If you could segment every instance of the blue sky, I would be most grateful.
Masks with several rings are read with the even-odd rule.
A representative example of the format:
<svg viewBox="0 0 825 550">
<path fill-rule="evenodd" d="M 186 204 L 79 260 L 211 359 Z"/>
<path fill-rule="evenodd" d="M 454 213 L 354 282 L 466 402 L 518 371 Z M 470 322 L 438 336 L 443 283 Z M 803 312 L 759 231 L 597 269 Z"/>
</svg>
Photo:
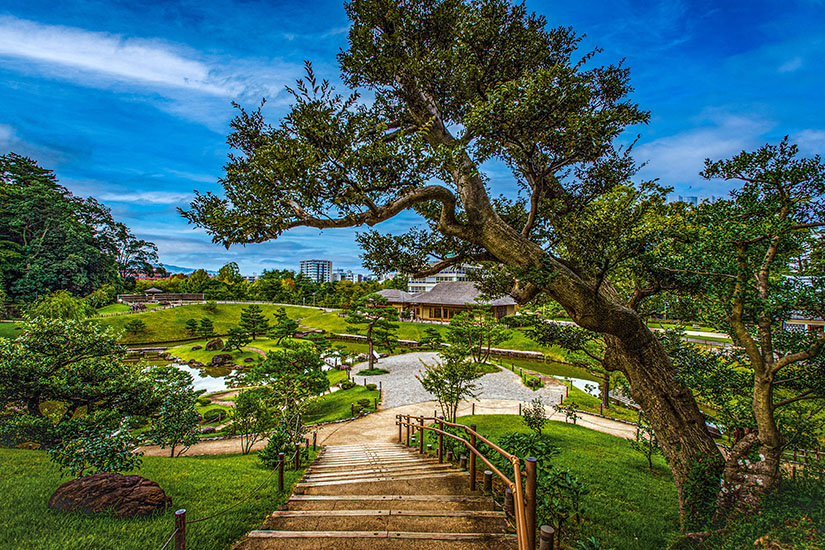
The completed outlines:
<svg viewBox="0 0 825 550">
<path fill-rule="evenodd" d="M 267 96 L 267 113 L 275 120 L 289 105 L 282 88 L 301 76 L 304 60 L 312 61 L 319 76 L 337 80 L 336 52 L 345 45 L 348 22 L 341 1 L 145 1 L 90 1 L 0 0 L 0 152 L 12 151 L 32 157 L 57 172 L 61 182 L 76 194 L 100 198 L 141 237 L 157 242 L 163 263 L 213 269 L 235 260 L 246 274 L 273 268 L 297 268 L 299 260 L 319 257 L 333 260 L 334 266 L 361 270 L 353 230 L 294 230 L 275 242 L 224 250 L 178 216 L 174 208 L 186 205 L 194 189 L 216 191 L 228 149 L 225 141 L 234 101 L 251 107 Z M 605 63 L 626 59 L 635 89 L 634 99 L 653 114 L 649 125 L 633 129 L 628 139 L 641 134 L 635 157 L 646 165 L 639 176 L 675 187 L 675 194 L 704 196 L 725 194 L 727 187 L 697 177 L 705 157 L 722 158 L 790 135 L 807 156 L 825 151 L 825 1 L 583 1 L 575 2 L 526 2 L 530 9 L 546 15 L 551 26 L 570 26 L 587 35 L 582 48 L 603 47 L 599 60 Z M 507 190 L 511 180 L 501 166 L 491 165 L 489 173 L 493 187 Z M 416 220 L 409 214 L 381 225 L 384 230 L 401 231 Z"/>
</svg>

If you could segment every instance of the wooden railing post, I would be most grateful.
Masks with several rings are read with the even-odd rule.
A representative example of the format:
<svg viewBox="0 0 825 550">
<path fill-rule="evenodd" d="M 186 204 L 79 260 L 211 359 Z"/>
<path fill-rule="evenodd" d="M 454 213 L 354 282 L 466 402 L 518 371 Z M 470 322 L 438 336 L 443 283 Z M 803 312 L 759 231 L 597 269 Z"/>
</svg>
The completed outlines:
<svg viewBox="0 0 825 550">
<path fill-rule="evenodd" d="M 505 491 L 504 506 L 504 511 L 507 517 L 512 518 L 515 514 L 515 510 L 513 493 L 511 489 L 507 488 Z"/>
<path fill-rule="evenodd" d="M 295 447 L 294 469 L 297 470 L 300 468 L 300 443 L 295 442 Z"/>
<path fill-rule="evenodd" d="M 180 509 L 175 512 L 175 527 L 176 531 L 175 536 L 175 550 L 185 550 L 186 546 L 186 509 Z"/>
<path fill-rule="evenodd" d="M 284 470 L 285 454 L 281 451 L 278 456 L 279 456 L 278 471 L 278 483 L 279 491 L 282 492 L 284 491 Z"/>
<path fill-rule="evenodd" d="M 470 490 L 473 491 L 476 489 L 476 437 L 475 432 L 476 428 L 476 424 L 471 424 L 470 427 L 471 431 L 470 436 L 469 462 L 470 484 Z"/>
<path fill-rule="evenodd" d="M 438 457 L 439 463 L 443 463 L 443 434 L 439 432 L 438 437 Z M 444 429 L 443 422 L 442 424 L 441 419 L 438 420 L 439 429 L 442 430 Z"/>
<path fill-rule="evenodd" d="M 410 415 L 406 415 L 406 421 L 405 425 L 406 429 L 406 446 L 410 446 Z"/>
<path fill-rule="evenodd" d="M 419 444 L 419 453 L 424 454 L 424 418 L 419 416 L 419 424 L 420 426 L 418 434 Z"/>
<path fill-rule="evenodd" d="M 484 480 L 484 491 L 491 492 L 492 490 L 493 472 L 490 470 L 486 470 L 483 472 Z"/>
<path fill-rule="evenodd" d="M 534 549 L 536 540 L 536 500 L 537 478 L 537 460 L 533 457 L 527 457 L 525 461 L 527 477 L 525 483 L 525 517 L 527 526 L 528 544 L 528 548 Z"/>
<path fill-rule="evenodd" d="M 554 542 L 554 528 L 550 526 L 546 525 L 542 525 L 540 529 L 540 550 L 553 550 Z"/>
<path fill-rule="evenodd" d="M 396 415 L 396 417 L 398 425 L 398 442 L 401 443 L 402 441 L 402 417 L 399 413 L 399 415 Z"/>
<path fill-rule="evenodd" d="M 453 451 L 451 450 L 449 451 L 447 451 L 447 460 L 448 462 L 452 462 L 453 460 Z"/>
<path fill-rule="evenodd" d="M 314 452 L 317 448 L 317 430 L 313 432 L 313 437 L 312 444 L 313 450 Z"/>
</svg>

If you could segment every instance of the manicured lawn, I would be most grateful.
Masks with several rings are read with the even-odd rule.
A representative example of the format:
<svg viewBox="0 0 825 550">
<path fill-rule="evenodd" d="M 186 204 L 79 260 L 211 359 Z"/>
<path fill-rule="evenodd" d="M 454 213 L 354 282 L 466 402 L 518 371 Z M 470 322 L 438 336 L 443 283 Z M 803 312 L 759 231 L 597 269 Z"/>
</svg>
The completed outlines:
<svg viewBox="0 0 825 550">
<path fill-rule="evenodd" d="M 265 480 L 271 472 L 261 466 L 256 455 L 228 455 L 170 458 L 146 457 L 137 474 L 157 482 L 172 499 L 172 505 L 163 513 L 148 518 L 121 520 L 103 515 L 91 516 L 55 512 L 47 506 L 50 494 L 68 478 L 63 478 L 44 452 L 12 449 L 0 449 L 0 489 L 5 496 L 0 512 L 0 548 L 8 549 L 57 550 L 136 550 L 159 549 L 173 531 L 175 509 L 186 508 L 189 522 L 220 511 L 242 499 Z M 187 544 L 192 549 L 228 549 L 249 531 L 259 526 L 268 515 L 286 500 L 288 494 L 277 493 L 277 473 L 252 497 L 227 513 L 204 522 L 187 525 Z M 303 471 L 287 471 L 286 484 L 290 487 L 302 476 Z"/>
<path fill-rule="evenodd" d="M 130 310 L 130 306 L 126 304 L 116 303 L 114 304 L 110 304 L 103 307 L 97 309 L 96 312 L 98 314 L 104 314 L 124 312 Z"/>
<path fill-rule="evenodd" d="M 578 539 L 593 536 L 601 541 L 601 547 L 625 550 L 659 550 L 667 547 L 669 541 L 679 534 L 677 493 L 669 470 L 661 457 L 654 457 L 654 471 L 648 470 L 646 459 L 631 448 L 626 440 L 570 424 L 549 422 L 543 431 L 562 452 L 552 458 L 552 464 L 569 470 L 588 486 L 590 492 L 584 499 L 584 519 L 578 531 Z M 476 424 L 479 432 L 495 440 L 506 434 L 514 432 L 528 432 L 519 416 L 511 415 L 478 415 L 458 418 L 458 422 L 465 425 Z"/>
<path fill-rule="evenodd" d="M 360 370 L 355 374 L 363 376 L 373 376 L 387 374 L 391 371 L 381 368 L 374 368 L 372 369 L 364 369 Z"/>
<path fill-rule="evenodd" d="M 228 352 L 222 350 L 216 351 L 206 351 L 205 347 L 208 340 L 200 340 L 181 345 L 167 350 L 172 355 L 188 361 L 193 359 L 198 361 L 207 365 L 211 363 L 213 357 L 218 354 L 228 354 L 232 355 L 232 362 L 239 365 L 250 365 L 254 363 L 244 363 L 243 360 L 247 358 L 251 358 L 257 361 L 264 358 L 261 355 L 255 352 L 244 350 L 241 351 L 235 350 Z M 203 347 L 201 349 L 192 351 L 192 347 L 199 346 Z"/>
<path fill-rule="evenodd" d="M 596 378 L 585 370 L 569 365 L 552 361 L 536 361 L 527 359 L 511 358 L 494 358 L 495 362 L 511 370 L 515 366 L 516 372 L 520 368 L 552 376 L 557 376 L 583 379 L 597 382 Z"/>
<path fill-rule="evenodd" d="M 4 322 L 0 324 L 0 338 L 15 338 L 19 333 L 18 328 L 22 325 L 19 323 L 8 323 Z"/>
<path fill-rule="evenodd" d="M 565 400 L 565 404 L 575 403 L 575 408 L 586 411 L 596 413 L 600 413 L 600 404 L 601 400 L 599 398 L 572 386 L 568 386 L 569 388 L 568 398 Z M 603 414 L 610 417 L 633 422 L 638 421 L 638 412 L 632 409 L 612 403 L 610 408 L 604 410 Z"/>
<path fill-rule="evenodd" d="M 146 324 L 147 328 L 145 332 L 134 335 L 124 333 L 123 342 L 128 344 L 133 343 L 168 342 L 191 339 L 185 328 L 185 323 L 189 318 L 199 319 L 207 317 L 213 321 L 216 334 L 226 334 L 230 328 L 236 326 L 240 319 L 241 310 L 250 306 L 246 304 L 218 304 L 215 313 L 208 312 L 203 304 L 194 304 L 157 311 L 153 311 L 95 319 L 93 321 L 122 330 L 127 321 L 138 318 Z M 290 317 L 296 319 L 320 312 L 315 308 L 306 308 L 298 306 L 280 306 L 264 304 L 259 304 L 266 316 L 271 320 L 273 315 L 280 307 L 284 308 Z"/>
<path fill-rule="evenodd" d="M 348 379 L 347 371 L 343 370 L 336 369 L 333 369 L 325 371 L 331 387 L 344 381 Z"/>
<path fill-rule="evenodd" d="M 351 405 L 361 399 L 368 399 L 370 403 L 366 410 L 373 410 L 373 400 L 379 398 L 379 390 L 368 391 L 365 386 L 356 386 L 348 390 L 341 390 L 320 397 L 308 407 L 304 420 L 307 423 L 318 423 L 349 418 L 352 416 L 352 412 Z"/>
</svg>

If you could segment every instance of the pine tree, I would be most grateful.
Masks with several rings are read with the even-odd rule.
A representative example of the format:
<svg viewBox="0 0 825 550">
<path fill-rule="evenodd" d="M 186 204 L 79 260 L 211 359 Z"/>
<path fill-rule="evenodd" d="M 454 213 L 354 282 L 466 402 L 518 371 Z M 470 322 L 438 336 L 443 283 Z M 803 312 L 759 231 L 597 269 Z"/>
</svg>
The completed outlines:
<svg viewBox="0 0 825 550">
<path fill-rule="evenodd" d="M 269 329 L 269 323 L 263 313 L 262 309 L 257 305 L 253 304 L 241 311 L 239 327 L 241 328 L 255 340 L 256 336 L 265 334 Z"/>
<path fill-rule="evenodd" d="M 212 321 L 208 318 L 202 318 L 198 327 L 198 335 L 202 338 L 208 338 L 214 335 L 214 326 Z"/>
</svg>

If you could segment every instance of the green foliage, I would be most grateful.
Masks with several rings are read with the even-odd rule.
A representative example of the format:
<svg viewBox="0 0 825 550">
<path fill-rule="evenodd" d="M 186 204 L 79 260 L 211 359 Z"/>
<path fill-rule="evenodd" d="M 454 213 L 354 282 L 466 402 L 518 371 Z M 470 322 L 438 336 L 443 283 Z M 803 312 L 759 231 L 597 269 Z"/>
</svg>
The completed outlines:
<svg viewBox="0 0 825 550">
<path fill-rule="evenodd" d="M 275 324 L 270 331 L 269 336 L 276 339 L 278 345 L 280 345 L 284 338 L 291 338 L 298 330 L 299 326 L 298 322 L 290 318 L 287 314 L 285 308 L 280 308 L 274 313 Z"/>
<path fill-rule="evenodd" d="M 47 295 L 37 300 L 26 309 L 25 315 L 27 319 L 41 318 L 75 320 L 82 320 L 90 316 L 94 313 L 93 309 L 88 302 L 74 297 L 67 290 L 60 290 Z"/>
<path fill-rule="evenodd" d="M 450 347 L 440 353 L 441 362 L 431 365 L 424 364 L 424 371 L 422 375 L 415 375 L 425 390 L 434 396 L 439 404 L 442 414 L 447 421 L 454 422 L 459 404 L 464 400 L 476 396 L 477 388 L 475 382 L 481 375 L 476 365 L 467 359 L 465 353 L 456 347 Z"/>
<path fill-rule="evenodd" d="M 373 368 L 371 369 L 364 369 L 360 370 L 355 374 L 362 376 L 373 376 L 387 374 L 391 371 L 381 368 Z"/>
<path fill-rule="evenodd" d="M 641 414 L 639 419 L 640 421 L 637 428 L 635 440 L 629 440 L 630 446 L 636 451 L 645 456 L 649 469 L 653 470 L 652 457 L 657 454 L 661 454 L 662 452 L 655 434 L 645 415 Z"/>
<path fill-rule="evenodd" d="M 199 393 L 192 388 L 193 377 L 188 373 L 172 366 L 164 366 L 151 369 L 150 374 L 155 383 L 155 391 L 160 397 L 160 403 L 157 414 L 153 416 L 147 437 L 162 448 L 170 447 L 170 457 L 180 456 L 193 444 L 197 442 L 196 430 L 199 418 L 196 408 Z"/>
<path fill-rule="evenodd" d="M 208 397 L 198 397 L 196 400 L 198 405 L 203 406 L 207 406 L 211 404 L 211 399 Z"/>
<path fill-rule="evenodd" d="M 543 428 L 547 421 L 546 409 L 539 398 L 535 398 L 530 403 L 530 404 L 522 408 L 522 420 L 527 427 L 536 434 L 540 436 Z"/>
<path fill-rule="evenodd" d="M 137 335 L 146 331 L 146 324 L 142 320 L 138 319 L 132 319 L 125 324 L 124 327 L 127 332 L 133 335 Z"/>
<path fill-rule="evenodd" d="M 376 390 L 378 386 L 376 384 L 372 383 L 369 383 L 365 385 L 365 386 L 368 391 L 372 391 Z"/>
<path fill-rule="evenodd" d="M 354 388 L 356 385 L 356 383 L 350 380 L 346 380 L 342 382 L 341 382 L 340 386 L 342 390 L 348 390 Z"/>
<path fill-rule="evenodd" d="M 229 331 L 226 341 L 226 347 L 230 349 L 235 349 L 240 351 L 242 347 L 247 345 L 252 340 L 249 334 L 243 327 L 232 327 Z"/>
<path fill-rule="evenodd" d="M 499 445 L 512 454 L 514 454 L 523 460 L 528 457 L 532 457 L 537 459 L 539 465 L 549 465 L 551 458 L 559 453 L 560 449 L 552 443 L 551 439 L 535 432 L 530 434 L 515 432 L 502 436 L 498 441 Z M 506 467 L 506 461 L 503 461 L 501 465 Z"/>
<path fill-rule="evenodd" d="M 194 336 L 198 335 L 199 331 L 199 324 L 196 319 L 190 318 L 185 323 L 185 328 L 187 332 L 190 336 Z"/>
<path fill-rule="evenodd" d="M 7 443 L 34 441 L 46 447 L 52 447 L 79 437 L 81 432 L 93 433 L 114 432 L 124 418 L 149 414 L 155 407 L 151 381 L 143 374 L 140 366 L 124 362 L 125 349 L 118 345 L 116 337 L 110 329 L 83 321 L 37 318 L 24 323 L 19 337 L 0 340 L 0 404 L 3 408 L 16 409 L 18 413 L 0 418 L 0 438 Z"/>
<path fill-rule="evenodd" d="M 104 425 L 96 424 L 90 424 L 87 428 L 75 433 L 73 437 L 64 439 L 60 444 L 49 449 L 49 455 L 52 461 L 71 475 L 77 477 L 102 472 L 112 472 L 119 473 L 132 471 L 141 465 L 141 454 L 131 452 L 137 442 L 126 426 L 121 426 L 113 432 L 103 429 Z"/>
<path fill-rule="evenodd" d="M 460 346 L 467 350 L 476 362 L 483 363 L 489 359 L 490 353 L 490 348 L 495 346 L 506 340 L 510 336 L 510 331 L 506 326 L 499 323 L 488 307 L 478 306 L 468 311 L 462 312 L 454 316 L 450 321 L 447 337 L 447 342 L 453 346 Z"/>
<path fill-rule="evenodd" d="M 559 468 L 551 464 L 540 469 L 537 478 L 537 515 L 539 519 L 539 524 L 547 524 L 553 526 L 556 530 L 556 536 L 560 539 L 564 537 L 571 538 L 571 522 L 579 522 L 583 511 L 583 499 L 590 491 L 582 481 L 568 469 Z"/>
<path fill-rule="evenodd" d="M 438 349 L 443 343 L 443 337 L 441 332 L 432 327 L 427 327 L 424 332 L 424 338 L 420 341 L 426 344 L 432 348 L 430 349 Z"/>
<path fill-rule="evenodd" d="M 253 304 L 242 310 L 240 320 L 239 327 L 251 336 L 252 340 L 255 340 L 257 336 L 265 334 L 269 329 L 269 323 L 263 313 L 262 309 L 257 304 Z"/>
<path fill-rule="evenodd" d="M 208 338 L 214 335 L 214 325 L 211 319 L 207 317 L 200 320 L 197 331 L 197 335 L 201 338 Z"/>
<path fill-rule="evenodd" d="M 215 300 L 207 300 L 204 305 L 205 310 L 210 313 L 214 314 L 217 312 L 218 306 Z"/>
<path fill-rule="evenodd" d="M 204 422 L 209 423 L 220 422 L 227 419 L 228 414 L 224 409 L 220 408 L 213 408 L 208 410 L 203 414 L 203 418 Z"/>
<path fill-rule="evenodd" d="M 393 322 L 398 320 L 397 309 L 387 304 L 387 299 L 380 295 L 373 294 L 353 302 L 346 318 L 346 322 L 356 334 L 363 334 L 366 338 L 369 348 L 368 359 L 369 369 L 372 369 L 375 359 L 372 352 L 374 345 L 392 350 L 398 341 L 396 334 L 399 326 Z"/>
<path fill-rule="evenodd" d="M 603 546 L 601 542 L 596 538 L 591 536 L 585 539 L 581 539 L 576 542 L 575 550 L 615 550 L 614 548 L 610 548 Z"/>
<path fill-rule="evenodd" d="M 246 377 L 248 381 L 265 384 L 274 389 L 276 396 L 283 408 L 294 407 L 308 398 L 319 394 L 329 389 L 329 381 L 323 370 L 325 364 L 319 353 L 314 347 L 301 343 L 295 343 L 281 350 L 275 350 L 268 353 L 264 361 L 255 364 Z"/>
<path fill-rule="evenodd" d="M 273 393 L 272 389 L 267 387 L 244 390 L 238 394 L 231 416 L 231 428 L 232 432 L 241 436 L 240 438 L 242 454 L 248 454 L 255 442 L 262 439 L 266 436 L 265 432 L 272 427 L 276 419 L 275 415 L 271 408 Z"/>
</svg>

